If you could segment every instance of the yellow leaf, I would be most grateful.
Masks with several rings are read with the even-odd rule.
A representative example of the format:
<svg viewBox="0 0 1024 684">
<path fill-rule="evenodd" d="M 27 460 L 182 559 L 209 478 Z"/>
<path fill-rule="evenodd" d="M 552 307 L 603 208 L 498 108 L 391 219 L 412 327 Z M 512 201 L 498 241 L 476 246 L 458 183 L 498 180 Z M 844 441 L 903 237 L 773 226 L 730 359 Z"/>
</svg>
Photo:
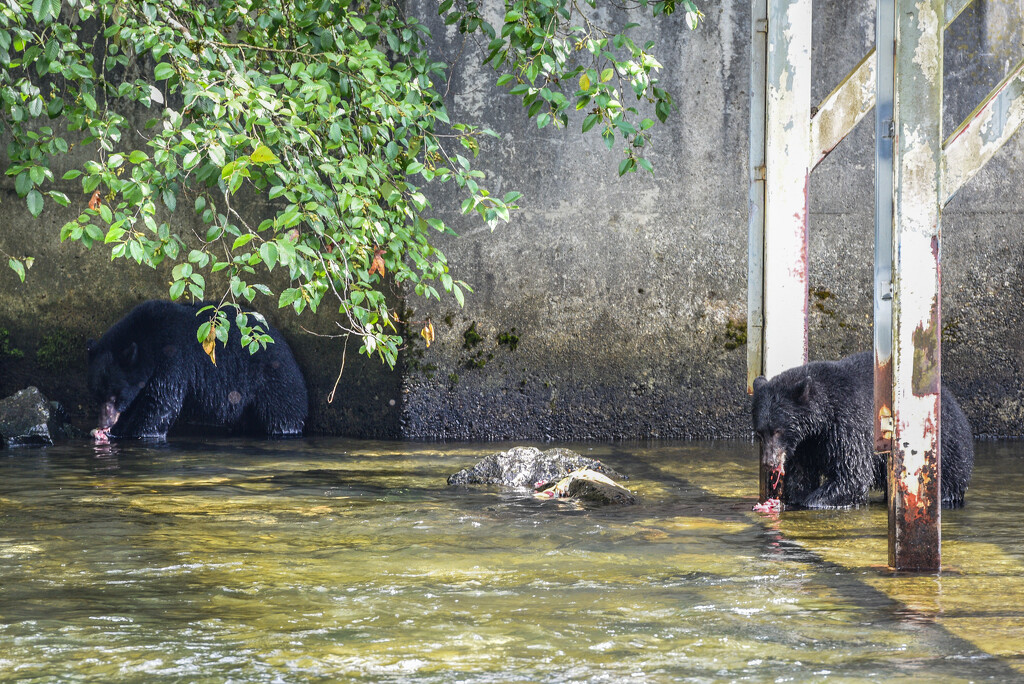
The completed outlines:
<svg viewBox="0 0 1024 684">
<path fill-rule="evenodd" d="M 250 159 L 253 163 L 262 164 L 266 163 L 275 164 L 281 163 L 279 159 L 268 146 L 260 144 L 257 148 L 250 156 Z"/>
<path fill-rule="evenodd" d="M 382 259 L 383 250 L 378 250 L 375 254 L 369 270 L 369 274 L 372 275 L 376 272 L 380 273 L 382 278 L 385 274 L 385 264 L 383 258 Z"/>
<path fill-rule="evenodd" d="M 589 90 L 590 86 L 590 80 L 587 74 L 583 73 L 580 77 L 579 82 L 579 88 L 584 91 Z"/>
<path fill-rule="evenodd" d="M 434 329 L 432 323 L 429 319 L 420 332 L 420 334 L 424 339 L 428 348 L 435 338 Z"/>
<path fill-rule="evenodd" d="M 208 334 L 202 344 L 204 350 L 210 358 L 212 363 L 216 366 L 215 350 L 216 344 L 216 325 L 211 325 Z"/>
</svg>

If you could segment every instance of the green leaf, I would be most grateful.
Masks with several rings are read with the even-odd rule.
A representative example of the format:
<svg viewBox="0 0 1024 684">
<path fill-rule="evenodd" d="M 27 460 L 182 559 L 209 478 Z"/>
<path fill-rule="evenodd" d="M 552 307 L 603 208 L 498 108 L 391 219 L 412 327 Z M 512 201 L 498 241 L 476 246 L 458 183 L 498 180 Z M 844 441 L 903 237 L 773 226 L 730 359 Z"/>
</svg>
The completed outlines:
<svg viewBox="0 0 1024 684">
<path fill-rule="evenodd" d="M 211 162 L 218 167 L 223 167 L 226 162 L 226 157 L 224 148 L 218 144 L 211 144 L 209 147 L 208 152 Z"/>
<path fill-rule="evenodd" d="M 36 22 L 43 23 L 56 17 L 60 9 L 60 0 L 33 0 L 32 7 L 32 15 Z"/>
<path fill-rule="evenodd" d="M 19 197 L 24 197 L 33 188 L 33 182 L 30 173 L 26 171 L 23 171 L 17 175 L 15 179 L 15 188 Z"/>
<path fill-rule="evenodd" d="M 272 242 L 269 241 L 262 244 L 259 250 L 260 257 L 263 261 L 268 269 L 268 270 L 272 270 L 277 261 L 278 254 L 276 245 Z"/>
<path fill-rule="evenodd" d="M 231 249 L 232 251 L 247 244 L 249 242 L 256 236 L 252 233 L 246 233 L 236 238 L 232 245 Z"/>
<path fill-rule="evenodd" d="M 24 265 L 18 260 L 10 257 L 8 264 L 11 269 L 17 274 L 23 283 L 25 279 L 25 272 Z"/>
<path fill-rule="evenodd" d="M 169 289 L 170 300 L 178 300 L 184 292 L 187 282 L 186 280 L 177 280 L 172 283 Z"/>
<path fill-rule="evenodd" d="M 154 70 L 154 80 L 166 80 L 175 75 L 175 70 L 172 64 L 164 62 L 157 64 Z"/>
<path fill-rule="evenodd" d="M 129 159 L 131 163 L 136 165 L 148 160 L 149 156 L 144 152 L 137 150 L 131 152 Z"/>
<path fill-rule="evenodd" d="M 268 146 L 260 144 L 257 148 L 250 156 L 250 160 L 254 163 L 259 164 L 279 164 L 280 160 Z"/>
<path fill-rule="evenodd" d="M 301 290 L 297 288 L 289 288 L 282 291 L 280 295 L 278 305 L 280 309 L 291 304 L 301 298 Z"/>
<path fill-rule="evenodd" d="M 44 200 L 42 195 L 37 189 L 33 189 L 27 193 L 27 205 L 30 212 L 34 217 L 38 217 L 41 213 L 44 205 Z"/>
</svg>

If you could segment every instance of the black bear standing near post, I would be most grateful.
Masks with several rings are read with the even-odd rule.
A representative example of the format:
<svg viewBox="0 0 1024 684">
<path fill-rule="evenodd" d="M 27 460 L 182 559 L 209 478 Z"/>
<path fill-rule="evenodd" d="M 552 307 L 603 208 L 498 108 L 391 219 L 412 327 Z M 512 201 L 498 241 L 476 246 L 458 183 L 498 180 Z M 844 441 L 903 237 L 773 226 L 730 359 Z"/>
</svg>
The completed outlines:
<svg viewBox="0 0 1024 684">
<path fill-rule="evenodd" d="M 197 328 L 206 320 L 197 312 L 208 304 L 188 305 L 156 300 L 141 303 L 107 331 L 98 341 L 88 341 L 90 388 L 101 405 L 99 428 L 93 432 L 98 443 L 109 438 L 163 438 L 178 421 L 225 428 L 231 432 L 271 435 L 301 435 L 308 412 L 308 400 L 305 382 L 291 351 L 280 332 L 267 325 L 266 331 L 275 341 L 253 354 L 240 345 L 240 331 L 232 324 L 226 345 L 216 345 L 216 365 L 197 339 Z M 237 314 L 235 307 L 224 307 L 230 320 Z"/>
<path fill-rule="evenodd" d="M 769 466 L 773 485 L 782 504 L 807 508 L 832 508 L 866 504 L 869 488 L 885 490 L 887 465 L 874 451 L 873 428 L 873 362 L 871 352 L 863 352 L 838 361 L 815 362 L 785 371 L 770 380 L 760 377 L 754 381 L 753 427 L 765 463 Z M 943 507 L 962 507 L 973 469 L 973 437 L 970 424 L 952 393 L 943 388 L 941 395 L 941 494 Z"/>
</svg>

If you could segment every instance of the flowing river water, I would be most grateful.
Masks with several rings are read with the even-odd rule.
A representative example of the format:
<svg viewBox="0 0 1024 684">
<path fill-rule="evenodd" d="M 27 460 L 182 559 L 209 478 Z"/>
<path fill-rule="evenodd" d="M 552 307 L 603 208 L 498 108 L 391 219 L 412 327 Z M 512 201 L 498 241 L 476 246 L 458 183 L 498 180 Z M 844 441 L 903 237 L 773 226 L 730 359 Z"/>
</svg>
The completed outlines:
<svg viewBox="0 0 1024 684">
<path fill-rule="evenodd" d="M 757 479 L 756 448 L 744 442 L 563 444 L 631 476 L 625 484 L 642 498 L 638 506 L 591 508 L 493 488 L 448 488 L 445 477 L 508 445 L 363 442 L 331 439 L 268 441 L 178 439 L 164 445 L 76 443 L 44 449 L 0 451 L 0 682 L 419 682 L 1010 681 L 1024 678 L 1024 442 L 980 442 L 966 509 L 943 512 L 943 572 L 937 575 L 896 575 L 886 566 L 886 509 L 880 501 L 857 510 L 784 512 L 776 518 L 752 513 Z"/>
</svg>

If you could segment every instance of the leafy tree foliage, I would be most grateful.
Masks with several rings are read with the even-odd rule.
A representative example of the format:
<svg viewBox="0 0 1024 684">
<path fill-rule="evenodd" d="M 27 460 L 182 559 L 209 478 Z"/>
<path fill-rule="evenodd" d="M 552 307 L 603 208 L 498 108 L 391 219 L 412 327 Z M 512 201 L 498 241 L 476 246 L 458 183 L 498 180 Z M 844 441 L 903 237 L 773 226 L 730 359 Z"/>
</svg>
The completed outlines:
<svg viewBox="0 0 1024 684">
<path fill-rule="evenodd" d="M 450 65 L 431 60 L 428 29 L 394 0 L 156 0 L 6 0 L 0 7 L 0 116 L 10 135 L 8 173 L 32 215 L 39 216 L 47 201 L 83 207 L 80 215 L 62 227 L 61 239 L 108 246 L 112 256 L 151 266 L 173 260 L 169 297 L 208 298 L 207 275 L 220 272 L 229 285 L 217 298 L 244 304 L 264 295 L 298 311 L 320 309 L 326 297 L 338 310 L 339 335 L 357 335 L 363 351 L 393 365 L 402 340 L 383 288 L 386 277 L 421 296 L 438 298 L 446 291 L 461 305 L 470 286 L 452 278 L 445 256 L 432 245 L 432 234 L 452 230 L 434 215 L 422 189 L 429 183 L 454 182 L 464 194 L 462 210 L 492 225 L 508 220 L 520 193 L 491 196 L 473 165 L 481 136 L 495 134 L 474 124 L 450 121 L 441 93 Z M 595 24 L 596 0 L 505 0 L 503 23 L 497 30 L 484 20 L 478 2 L 442 0 L 438 13 L 462 32 L 488 39 L 486 58 L 540 126 L 568 124 L 568 111 L 588 109 L 582 130 L 598 127 L 610 148 L 618 136 L 626 147 L 620 174 L 651 166 L 641 154 L 654 121 L 635 106 L 645 104 L 664 121 L 672 100 L 652 76 L 659 66 L 648 43 L 639 48 L 626 34 L 633 24 L 616 33 Z M 58 189 L 51 165 L 74 146 L 84 163 L 62 175 L 64 181 L 80 182 L 83 196 L 74 200 Z M 236 322 L 251 350 L 268 342 L 259 317 L 240 315 Z M 229 322 L 217 308 L 198 335 L 211 351 L 214 339 L 226 340 Z M 176 228 L 172 213 L 194 210 L 206 230 L 186 231 Z M 273 293 L 266 274 L 284 270 L 289 286 Z M 655 15 L 675 10 L 675 1 L 640 2 Z M 23 280 L 32 258 L 8 256 L 10 266 Z M 690 0 L 680 0 L 693 28 L 700 15 Z M 422 333 L 429 345 L 434 329 L 427 320 Z"/>
</svg>

